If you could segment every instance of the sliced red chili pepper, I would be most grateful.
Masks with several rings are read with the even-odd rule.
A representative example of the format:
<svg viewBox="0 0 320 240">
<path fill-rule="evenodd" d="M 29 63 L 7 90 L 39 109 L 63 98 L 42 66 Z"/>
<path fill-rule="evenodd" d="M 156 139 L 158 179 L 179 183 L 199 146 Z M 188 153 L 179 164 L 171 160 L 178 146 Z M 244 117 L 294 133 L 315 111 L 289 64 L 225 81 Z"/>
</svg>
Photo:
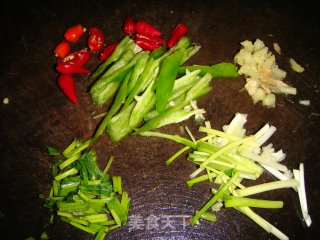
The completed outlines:
<svg viewBox="0 0 320 240">
<path fill-rule="evenodd" d="M 111 55 L 118 44 L 118 42 L 116 42 L 114 43 L 109 45 L 105 47 L 99 56 L 99 60 L 102 61 L 104 61 Z"/>
<path fill-rule="evenodd" d="M 56 57 L 58 57 L 62 58 L 66 56 L 70 51 L 70 47 L 68 43 L 66 41 L 62 41 L 55 47 L 54 52 Z"/>
<path fill-rule="evenodd" d="M 71 74 L 75 73 L 82 74 L 91 72 L 89 70 L 82 67 L 77 66 L 70 64 L 64 64 L 58 63 L 56 68 L 59 73 L 64 74 Z"/>
<path fill-rule="evenodd" d="M 136 44 L 140 46 L 143 50 L 148 51 L 152 51 L 160 46 L 157 43 L 145 38 L 135 38 L 134 40 Z"/>
<path fill-rule="evenodd" d="M 135 29 L 135 24 L 131 16 L 127 16 L 123 24 L 123 28 L 122 26 L 123 32 L 127 35 L 132 35 L 134 34 L 136 30 Z"/>
<path fill-rule="evenodd" d="M 71 75 L 65 74 L 63 74 L 58 77 L 57 81 L 60 88 L 66 96 L 72 103 L 76 103 L 78 101 L 75 88 L 75 83 L 74 79 Z"/>
<path fill-rule="evenodd" d="M 81 67 L 89 61 L 90 57 L 90 53 L 87 49 L 83 49 L 69 54 L 63 58 L 58 59 L 56 69 L 57 69 L 59 73 L 63 74 L 82 73 L 87 73 L 90 71 Z"/>
<path fill-rule="evenodd" d="M 144 21 L 138 21 L 137 23 L 136 21 L 135 27 L 136 31 L 141 34 L 147 35 L 154 36 L 158 37 L 162 35 L 162 33 L 155 27 L 148 23 Z"/>
<path fill-rule="evenodd" d="M 70 42 L 77 42 L 84 33 L 87 30 L 80 24 L 78 24 L 74 26 L 68 28 L 64 34 L 65 39 Z"/>
<path fill-rule="evenodd" d="M 167 42 L 167 46 L 170 48 L 174 46 L 177 41 L 178 41 L 180 37 L 184 36 L 188 31 L 188 29 L 184 24 L 180 23 L 173 29 L 173 30 L 169 39 Z"/>
<path fill-rule="evenodd" d="M 158 37 L 153 36 L 149 35 L 145 35 L 137 33 L 136 35 L 135 33 L 135 37 L 138 38 L 148 39 L 149 40 L 155 42 L 160 45 L 166 42 L 165 40 Z"/>
<path fill-rule="evenodd" d="M 100 51 L 103 47 L 105 43 L 104 35 L 103 34 L 101 30 L 95 27 L 90 29 L 89 30 L 88 46 L 90 50 L 90 51 L 96 53 Z"/>
</svg>

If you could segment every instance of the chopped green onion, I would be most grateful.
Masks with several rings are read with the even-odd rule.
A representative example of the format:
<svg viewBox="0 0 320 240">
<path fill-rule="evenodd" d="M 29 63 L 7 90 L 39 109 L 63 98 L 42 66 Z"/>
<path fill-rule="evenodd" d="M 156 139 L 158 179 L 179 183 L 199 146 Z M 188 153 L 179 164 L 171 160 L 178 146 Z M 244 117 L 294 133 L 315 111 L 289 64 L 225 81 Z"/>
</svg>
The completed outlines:
<svg viewBox="0 0 320 240">
<path fill-rule="evenodd" d="M 263 200 L 257 199 L 247 198 L 232 196 L 225 196 L 224 199 L 225 200 L 224 203 L 225 207 L 241 207 L 248 206 L 246 207 L 265 208 L 282 208 L 283 206 L 283 201 L 279 201 Z"/>
<path fill-rule="evenodd" d="M 299 182 L 297 180 L 293 179 L 288 179 L 290 180 L 278 181 L 277 181 L 266 183 L 261 184 L 249 187 L 242 189 L 235 190 L 236 194 L 240 196 L 246 196 L 255 194 L 267 191 L 269 191 L 282 188 L 288 188 L 293 187 L 291 188 L 296 188 L 299 186 Z"/>
<path fill-rule="evenodd" d="M 110 168 L 112 163 L 114 159 L 114 158 L 112 155 L 109 159 L 109 160 L 103 171 L 103 174 L 106 174 Z"/>
<path fill-rule="evenodd" d="M 78 170 L 74 168 L 73 168 L 71 169 L 70 169 L 60 174 L 55 177 L 55 180 L 59 181 L 62 180 L 62 179 L 72 175 L 74 175 L 78 173 Z"/>
<path fill-rule="evenodd" d="M 202 214 L 200 218 L 211 222 L 216 222 L 217 219 L 215 214 L 209 213 L 210 212 L 206 212 Z"/>
<path fill-rule="evenodd" d="M 98 214 L 94 215 L 86 216 L 85 219 L 89 221 L 91 223 L 95 223 L 104 222 L 108 220 L 107 215 L 105 214 Z"/>
<path fill-rule="evenodd" d="M 76 154 L 72 156 L 66 160 L 62 162 L 59 166 L 60 169 L 62 170 L 74 162 L 80 158 L 80 154 Z"/>
<path fill-rule="evenodd" d="M 95 231 L 88 227 L 82 225 L 76 222 L 71 221 L 68 223 L 72 225 L 77 228 L 78 228 L 83 231 L 87 232 L 91 234 L 94 234 L 98 231 Z"/>
<path fill-rule="evenodd" d="M 52 156 L 56 156 L 60 154 L 60 150 L 56 148 L 48 146 L 47 147 L 47 151 L 48 155 Z"/>
<path fill-rule="evenodd" d="M 213 197 L 192 217 L 191 223 L 192 225 L 196 224 L 201 216 L 219 199 L 220 199 L 230 186 L 231 186 L 238 176 L 237 172 L 236 174 L 233 175 L 227 183 L 223 185 Z"/>
<path fill-rule="evenodd" d="M 76 139 L 74 139 L 70 145 L 62 152 L 63 156 L 67 157 L 70 153 L 72 151 L 80 145 L 82 144 L 82 142 Z"/>
<path fill-rule="evenodd" d="M 95 240 L 103 240 L 105 237 L 108 231 L 108 228 L 106 227 L 101 227 L 97 234 L 95 238 Z"/>
<path fill-rule="evenodd" d="M 177 152 L 167 160 L 166 160 L 165 164 L 168 166 L 179 156 L 191 148 L 188 146 L 186 146 Z"/>
<path fill-rule="evenodd" d="M 117 193 L 122 194 L 122 181 L 120 176 L 113 176 L 112 179 L 113 182 L 114 192 L 119 192 Z"/>
<path fill-rule="evenodd" d="M 59 160 L 54 163 L 54 166 L 61 165 L 52 172 L 53 180 L 50 190 L 49 197 L 45 198 L 46 203 L 43 205 L 56 213 L 62 221 L 66 222 L 82 230 L 91 234 L 97 234 L 96 238 L 100 240 L 105 236 L 107 232 L 118 227 L 126 224 L 129 211 L 129 204 L 130 200 L 127 192 L 122 190 L 122 181 L 120 176 L 113 177 L 113 181 L 109 181 L 109 177 L 106 173 L 110 167 L 113 157 L 109 162 L 103 173 L 100 169 L 97 163 L 96 155 L 94 151 L 85 149 L 89 147 L 92 140 L 90 139 L 83 143 L 76 139 L 63 151 L 65 155 L 65 161 Z M 121 203 L 115 195 L 116 193 L 120 194 Z"/>
</svg>

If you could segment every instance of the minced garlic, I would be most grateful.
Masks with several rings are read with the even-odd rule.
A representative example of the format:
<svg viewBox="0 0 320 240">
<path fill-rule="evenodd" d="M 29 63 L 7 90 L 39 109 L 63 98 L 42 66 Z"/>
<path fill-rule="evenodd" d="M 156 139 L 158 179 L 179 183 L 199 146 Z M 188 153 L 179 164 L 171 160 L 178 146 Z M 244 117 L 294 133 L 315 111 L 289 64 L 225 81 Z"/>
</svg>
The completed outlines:
<svg viewBox="0 0 320 240">
<path fill-rule="evenodd" d="M 278 67 L 275 57 L 268 49 L 265 45 L 261 40 L 257 39 L 254 43 L 248 40 L 241 42 L 242 48 L 234 57 L 235 62 L 240 65 L 238 72 L 239 74 L 243 74 L 245 76 L 246 80 L 245 88 L 255 103 L 261 101 L 264 106 L 275 107 L 275 95 L 272 93 L 296 94 L 296 89 L 288 85 L 282 81 L 286 76 L 286 72 Z"/>
</svg>

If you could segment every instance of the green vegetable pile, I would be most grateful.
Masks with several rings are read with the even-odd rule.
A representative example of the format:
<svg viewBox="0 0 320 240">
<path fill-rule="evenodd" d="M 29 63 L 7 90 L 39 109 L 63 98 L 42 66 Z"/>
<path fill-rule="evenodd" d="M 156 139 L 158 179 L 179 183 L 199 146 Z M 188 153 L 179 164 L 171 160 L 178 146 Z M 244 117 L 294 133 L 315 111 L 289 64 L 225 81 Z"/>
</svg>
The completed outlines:
<svg viewBox="0 0 320 240">
<path fill-rule="evenodd" d="M 110 167 L 113 158 L 111 158 L 102 172 L 97 164 L 95 152 L 87 149 L 90 143 L 89 141 L 83 143 L 78 140 L 74 140 L 61 154 L 53 148 L 49 148 L 49 154 L 54 155 L 59 155 L 61 158 L 54 163 L 52 169 L 53 183 L 48 197 L 47 197 L 45 206 L 60 216 L 61 220 L 70 224 L 86 232 L 96 235 L 95 240 L 103 240 L 108 231 L 124 225 L 127 221 L 130 201 L 128 193 L 122 190 L 121 177 L 117 176 L 110 178 L 107 172 Z"/>
<path fill-rule="evenodd" d="M 200 46 L 192 44 L 189 38 L 185 36 L 181 37 L 175 46 L 166 51 L 164 48 L 158 48 L 151 52 L 144 51 L 131 39 L 126 35 L 120 42 L 111 56 L 94 71 L 90 79 L 94 82 L 90 90 L 91 97 L 94 104 L 101 106 L 113 100 L 111 106 L 101 122 L 94 135 L 93 140 L 97 139 L 105 130 L 113 142 L 118 142 L 125 137 L 133 132 L 138 133 L 185 120 L 194 115 L 199 115 L 200 109 L 192 109 L 193 102 L 209 92 L 211 89 L 210 83 L 213 77 L 234 77 L 238 76 L 237 69 L 233 64 L 227 63 L 221 63 L 211 66 L 196 66 L 182 67 L 183 64 L 200 49 Z"/>
<path fill-rule="evenodd" d="M 196 184 L 207 180 L 211 182 L 213 195 L 201 209 L 195 213 L 191 220 L 191 225 L 198 224 L 200 219 L 216 222 L 216 216 L 214 212 L 219 210 L 223 205 L 226 209 L 232 207 L 246 215 L 268 232 L 283 240 L 289 239 L 285 234 L 254 212 L 251 208 L 267 208 L 271 209 L 283 207 L 283 201 L 267 200 L 246 197 L 275 189 L 286 188 L 292 188 L 298 193 L 301 204 L 301 208 L 306 224 L 311 226 L 311 219 L 308 211 L 304 186 L 304 172 L 302 162 L 299 169 L 289 170 L 281 161 L 285 158 L 285 154 L 280 150 L 276 152 L 271 144 L 266 146 L 262 146 L 272 135 L 276 130 L 276 128 L 267 124 L 256 133 L 254 135 L 246 136 L 244 126 L 246 119 L 246 115 L 238 113 L 230 123 L 230 124 L 223 127 L 223 131 L 219 131 L 211 128 L 210 122 L 205 122 L 206 126 L 200 126 L 199 131 L 207 135 L 197 141 L 187 127 L 186 129 L 190 136 L 191 140 L 175 135 L 171 135 L 159 132 L 147 131 L 139 134 L 143 136 L 151 136 L 169 139 L 182 144 L 186 145 L 165 162 L 168 166 L 179 156 L 190 149 L 192 150 L 188 155 L 187 159 L 199 168 L 190 175 L 190 180 L 187 181 L 187 185 L 191 187 Z M 257 180 L 262 174 L 266 170 L 280 180 L 246 187 L 241 183 L 245 179 L 251 181 Z"/>
</svg>

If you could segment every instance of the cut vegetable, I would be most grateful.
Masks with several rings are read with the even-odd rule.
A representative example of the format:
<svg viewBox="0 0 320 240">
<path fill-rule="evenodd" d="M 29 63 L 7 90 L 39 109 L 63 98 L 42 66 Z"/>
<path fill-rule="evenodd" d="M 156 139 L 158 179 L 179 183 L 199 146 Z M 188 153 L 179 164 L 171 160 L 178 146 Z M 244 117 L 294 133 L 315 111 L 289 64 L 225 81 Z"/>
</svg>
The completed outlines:
<svg viewBox="0 0 320 240">
<path fill-rule="evenodd" d="M 244 126 L 247 120 L 247 115 L 243 114 L 237 113 L 229 125 L 223 126 L 223 131 L 219 131 L 211 128 L 210 122 L 205 122 L 206 127 L 200 126 L 199 131 L 208 134 L 201 139 L 196 140 L 190 130 L 188 133 L 191 139 L 191 141 L 180 136 L 148 131 L 139 133 L 144 136 L 151 136 L 169 139 L 186 146 L 179 151 L 166 161 L 167 164 L 171 164 L 173 160 L 189 149 L 193 149 L 188 155 L 188 160 L 200 167 L 190 175 L 191 179 L 187 181 L 187 186 L 191 187 L 203 181 L 210 181 L 214 186 L 218 185 L 219 187 L 212 190 L 213 195 L 201 209 L 195 213 L 191 220 L 192 225 L 199 223 L 199 219 L 214 221 L 216 220 L 215 216 L 209 211 L 219 211 L 223 202 L 226 208 L 233 207 L 246 215 L 268 232 L 273 234 L 280 239 L 288 239 L 287 236 L 274 226 L 252 211 L 249 207 L 267 208 L 271 209 L 283 207 L 284 202 L 244 197 L 251 195 L 273 190 L 287 188 L 292 188 L 298 191 L 303 216 L 307 225 L 310 226 L 311 220 L 307 207 L 304 183 L 304 172 L 302 163 L 299 170 L 293 170 L 295 179 L 292 178 L 291 171 L 284 165 L 279 162 L 285 158 L 285 154 L 280 150 L 276 152 L 271 144 L 263 146 L 273 134 L 276 130 L 276 128 L 267 124 L 254 134 L 250 136 L 246 136 Z M 246 187 L 240 183 L 243 179 L 256 180 L 260 177 L 264 168 L 276 176 L 280 180 L 259 184 L 254 184 L 250 187 Z M 205 172 L 202 176 L 197 176 L 202 172 Z"/>
<path fill-rule="evenodd" d="M 246 80 L 245 88 L 250 96 L 252 97 L 254 103 L 261 101 L 264 106 L 271 107 L 275 107 L 275 95 L 271 93 L 286 94 L 296 94 L 296 89 L 290 86 L 283 82 L 283 80 L 286 76 L 286 72 L 280 69 L 277 64 L 275 57 L 268 49 L 263 42 L 259 38 L 253 42 L 247 40 L 242 42 L 241 41 L 242 48 L 234 57 L 235 62 L 240 66 L 238 73 L 245 76 Z M 277 45 L 274 45 L 275 49 L 279 50 Z"/>
<path fill-rule="evenodd" d="M 96 156 L 94 152 L 87 150 L 91 142 L 90 138 L 85 144 L 76 139 L 63 151 L 64 155 L 62 159 L 58 160 L 55 164 L 59 164 L 59 168 L 55 170 L 53 185 L 49 195 L 46 199 L 45 207 L 49 208 L 52 211 L 56 211 L 57 215 L 60 216 L 61 220 L 66 222 L 81 230 L 94 235 L 96 234 L 96 239 L 103 239 L 107 232 L 117 227 L 125 225 L 127 221 L 129 209 L 129 204 L 130 200 L 127 192 L 122 191 L 122 182 L 120 176 L 114 176 L 111 181 L 106 173 L 110 167 L 113 158 L 111 158 L 103 172 L 100 169 L 96 161 Z M 118 193 L 121 198 L 121 204 L 118 198 Z"/>
<path fill-rule="evenodd" d="M 105 130 L 113 142 L 119 142 L 125 137 L 132 133 L 139 133 L 160 127 L 166 125 L 183 121 L 195 115 L 196 121 L 200 122 L 204 120 L 205 110 L 197 107 L 196 100 L 208 93 L 211 89 L 210 83 L 213 77 L 211 73 L 216 77 L 238 77 L 235 65 L 228 63 L 220 63 L 216 65 L 209 66 L 196 66 L 194 71 L 185 70 L 180 76 L 178 73 L 179 67 L 199 50 L 201 46 L 193 45 L 187 36 L 180 37 L 178 42 L 166 52 L 163 48 L 155 50 L 150 54 L 146 51 L 141 51 L 141 48 L 136 48 L 136 44 L 126 36 L 118 45 L 108 60 L 102 64 L 92 75 L 91 79 L 96 79 L 90 90 L 93 103 L 100 105 L 107 103 L 110 99 L 114 99 L 112 104 L 96 131 L 93 137 L 94 142 Z"/>
<path fill-rule="evenodd" d="M 293 171 L 294 175 L 294 178 L 299 182 L 298 191 L 299 198 L 302 212 L 303 217 L 307 226 L 309 227 L 311 225 L 312 221 L 310 216 L 308 212 L 307 200 L 306 195 L 305 185 L 304 176 L 304 164 L 302 163 L 300 163 L 299 170 L 294 169 Z"/>
</svg>

